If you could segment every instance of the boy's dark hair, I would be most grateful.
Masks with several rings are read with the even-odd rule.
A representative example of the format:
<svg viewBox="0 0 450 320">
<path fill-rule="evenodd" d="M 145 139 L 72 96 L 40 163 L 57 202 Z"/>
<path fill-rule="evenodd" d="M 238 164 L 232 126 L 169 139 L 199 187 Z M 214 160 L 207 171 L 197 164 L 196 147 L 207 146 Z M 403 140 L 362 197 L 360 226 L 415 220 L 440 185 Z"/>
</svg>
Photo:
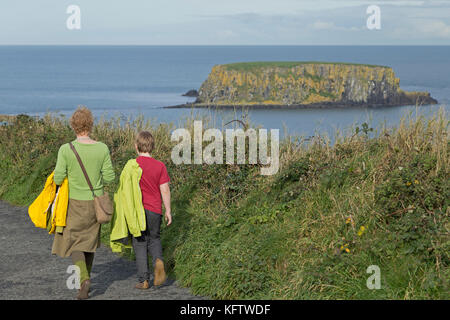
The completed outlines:
<svg viewBox="0 0 450 320">
<path fill-rule="evenodd" d="M 138 151 L 144 153 L 146 152 L 150 153 L 153 151 L 154 147 L 154 139 L 151 133 L 147 131 L 140 131 L 136 137 L 135 143 L 136 143 Z"/>
</svg>

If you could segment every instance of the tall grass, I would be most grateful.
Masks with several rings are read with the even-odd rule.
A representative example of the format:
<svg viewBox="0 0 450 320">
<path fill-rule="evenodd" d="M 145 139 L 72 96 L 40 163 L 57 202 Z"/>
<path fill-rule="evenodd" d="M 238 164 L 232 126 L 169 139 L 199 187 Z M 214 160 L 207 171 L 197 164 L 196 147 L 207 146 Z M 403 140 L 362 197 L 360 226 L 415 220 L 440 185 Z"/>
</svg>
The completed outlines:
<svg viewBox="0 0 450 320">
<path fill-rule="evenodd" d="M 333 145 L 324 137 L 287 137 L 280 144 L 280 172 L 272 177 L 261 176 L 258 165 L 174 165 L 170 158 L 171 148 L 170 133 L 176 127 L 171 124 L 158 125 L 141 117 L 134 119 L 100 119 L 91 136 L 109 145 L 117 177 L 107 191 L 114 192 L 122 169 L 128 159 L 135 157 L 133 142 L 137 130 L 149 129 L 156 139 L 154 157 L 166 163 L 171 177 L 174 223 L 162 231 L 165 260 L 170 272 L 182 285 L 189 286 L 194 293 L 222 299 L 449 299 L 449 195 L 448 117 L 442 110 L 432 118 L 406 116 L 396 128 L 377 128 L 375 136 L 371 136 L 367 127 L 347 134 L 338 134 Z M 19 116 L 0 128 L 0 199 L 27 206 L 39 193 L 46 177 L 53 170 L 59 146 L 75 138 L 65 119 L 49 115 L 40 119 Z M 366 287 L 367 269 L 371 265 L 378 265 L 381 271 L 381 290 L 371 290 Z M 108 226 L 102 228 L 103 241 L 108 242 Z M 184 125 L 193 131 L 193 118 Z"/>
</svg>

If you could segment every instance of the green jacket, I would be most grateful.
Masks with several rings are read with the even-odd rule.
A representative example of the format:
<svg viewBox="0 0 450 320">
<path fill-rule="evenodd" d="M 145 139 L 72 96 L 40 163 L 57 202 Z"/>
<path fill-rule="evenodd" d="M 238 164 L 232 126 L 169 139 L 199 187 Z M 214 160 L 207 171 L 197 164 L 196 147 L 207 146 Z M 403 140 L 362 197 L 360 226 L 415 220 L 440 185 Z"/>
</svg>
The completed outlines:
<svg viewBox="0 0 450 320">
<path fill-rule="evenodd" d="M 121 252 L 124 241 L 128 239 L 130 234 L 135 237 L 141 236 L 141 232 L 146 230 L 146 226 L 145 213 L 142 201 L 142 195 L 139 184 L 140 179 L 142 174 L 142 170 L 135 159 L 131 159 L 127 163 L 121 173 L 119 187 L 117 191 L 114 195 L 114 200 L 115 208 L 111 223 L 110 244 L 113 252 Z"/>
</svg>

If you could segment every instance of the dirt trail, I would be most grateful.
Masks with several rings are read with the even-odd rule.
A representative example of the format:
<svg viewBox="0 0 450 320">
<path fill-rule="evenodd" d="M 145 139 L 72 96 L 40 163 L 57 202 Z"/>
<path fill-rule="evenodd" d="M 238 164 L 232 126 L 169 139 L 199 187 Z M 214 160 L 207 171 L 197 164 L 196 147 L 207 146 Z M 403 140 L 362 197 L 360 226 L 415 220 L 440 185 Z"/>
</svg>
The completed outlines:
<svg viewBox="0 0 450 320">
<path fill-rule="evenodd" d="M 0 299 L 74 299 L 77 289 L 71 290 L 67 288 L 66 282 L 70 274 L 66 273 L 68 266 L 72 264 L 70 257 L 65 259 L 51 255 L 53 236 L 48 234 L 46 230 L 36 228 L 28 217 L 27 208 L 12 206 L 0 200 L 0 235 L 1 239 L 0 252 Z M 174 282 L 158 289 L 153 288 L 141 291 L 133 288 L 137 280 L 135 263 L 122 258 L 111 252 L 110 248 L 102 245 L 97 251 L 91 276 L 92 283 L 90 297 L 92 299 L 113 299 L 136 300 L 147 299 L 151 300 L 166 299 L 193 299 L 198 300 L 203 298 L 191 294 L 189 289 L 181 288 Z"/>
</svg>

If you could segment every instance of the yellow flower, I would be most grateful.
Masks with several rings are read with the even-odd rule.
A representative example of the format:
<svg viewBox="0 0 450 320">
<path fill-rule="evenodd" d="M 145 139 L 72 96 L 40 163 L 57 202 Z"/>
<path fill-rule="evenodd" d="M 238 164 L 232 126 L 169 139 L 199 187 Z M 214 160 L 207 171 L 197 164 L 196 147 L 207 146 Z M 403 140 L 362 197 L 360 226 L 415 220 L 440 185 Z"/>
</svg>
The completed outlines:
<svg viewBox="0 0 450 320">
<path fill-rule="evenodd" d="M 346 224 L 349 224 L 351 221 L 351 217 L 348 217 L 346 220 Z"/>
<path fill-rule="evenodd" d="M 365 226 L 361 226 L 357 234 L 359 235 L 357 236 L 360 236 L 365 232 L 366 228 Z"/>
<path fill-rule="evenodd" d="M 348 253 L 351 251 L 347 248 L 345 248 L 345 251 Z"/>
<path fill-rule="evenodd" d="M 343 244 L 345 245 L 341 245 L 340 250 L 343 251 L 350 252 L 350 250 L 348 248 L 348 244 Z"/>
<path fill-rule="evenodd" d="M 419 184 L 419 181 L 417 180 L 414 181 L 415 184 Z"/>
<path fill-rule="evenodd" d="M 413 183 L 410 182 L 407 182 L 406 185 L 409 186 Z"/>
</svg>

